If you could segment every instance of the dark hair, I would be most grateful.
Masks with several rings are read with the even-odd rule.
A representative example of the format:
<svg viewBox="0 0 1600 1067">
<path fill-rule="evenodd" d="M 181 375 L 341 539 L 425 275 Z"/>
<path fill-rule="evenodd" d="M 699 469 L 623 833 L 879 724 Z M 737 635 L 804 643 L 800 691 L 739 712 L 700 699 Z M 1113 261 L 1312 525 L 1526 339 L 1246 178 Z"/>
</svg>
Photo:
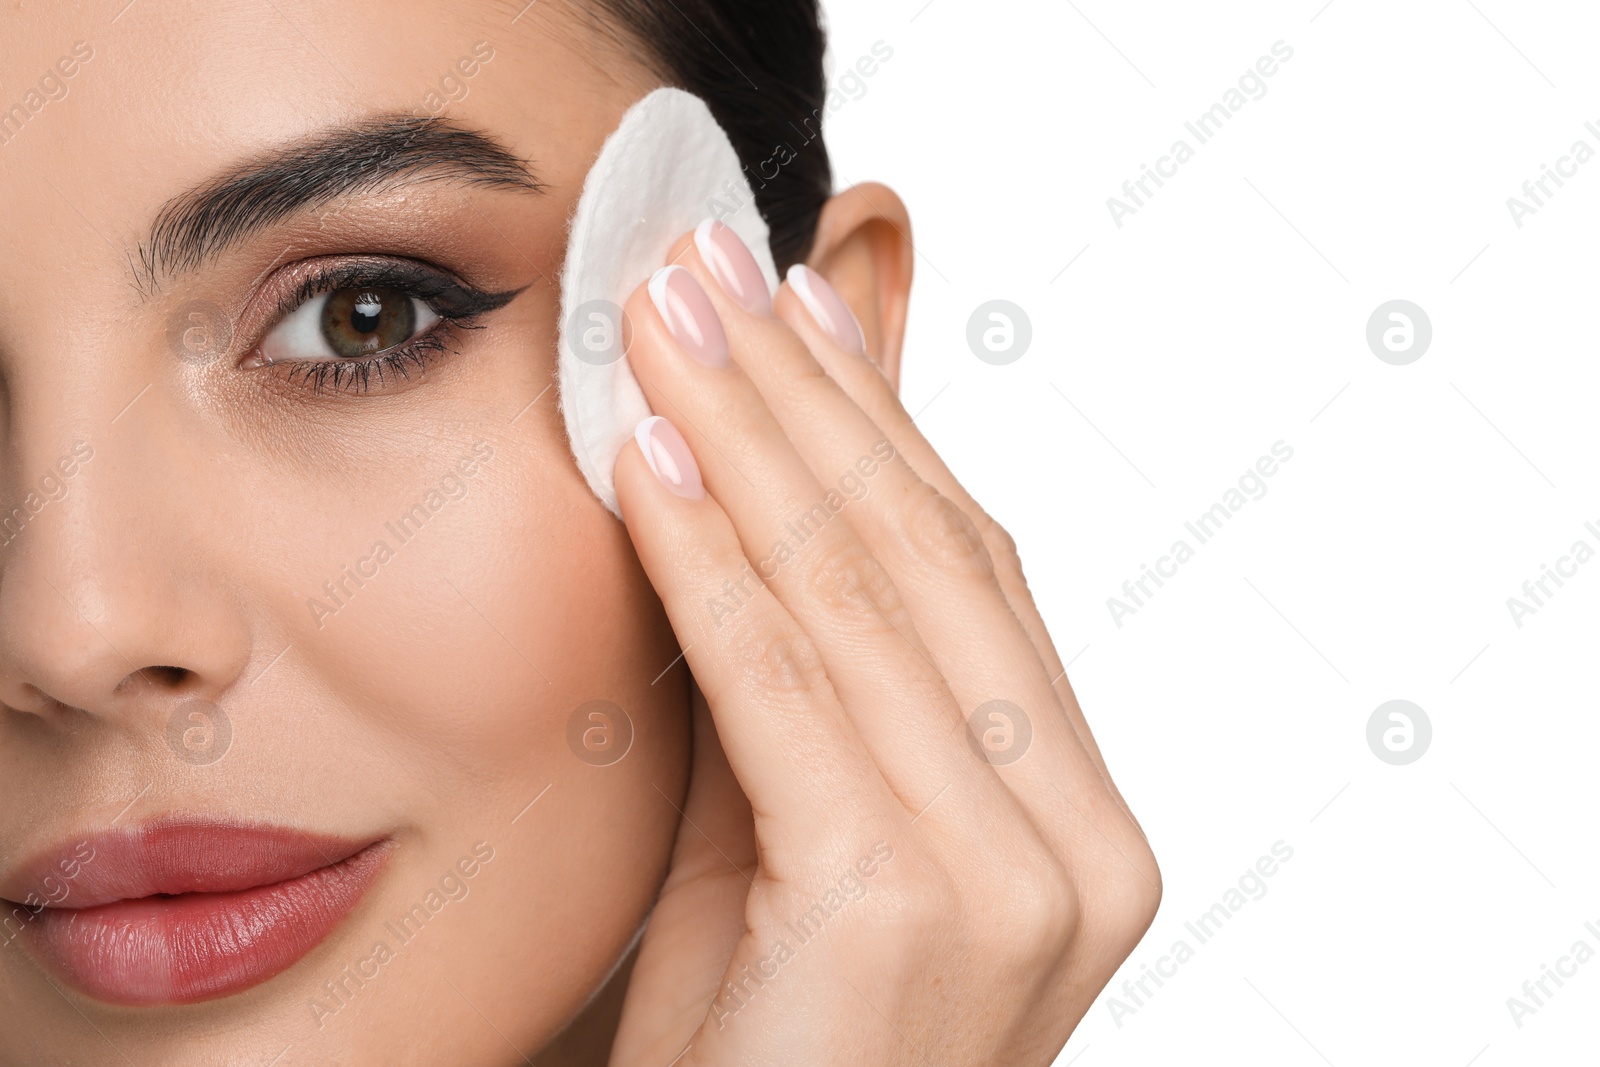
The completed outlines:
<svg viewBox="0 0 1600 1067">
<path fill-rule="evenodd" d="M 823 67 L 825 40 L 817 0 L 596 0 L 601 12 L 645 49 L 664 80 L 705 100 L 734 145 L 771 233 L 770 247 L 780 272 L 809 254 L 821 208 L 832 193 L 832 172 L 820 125 L 827 90 Z"/>
</svg>

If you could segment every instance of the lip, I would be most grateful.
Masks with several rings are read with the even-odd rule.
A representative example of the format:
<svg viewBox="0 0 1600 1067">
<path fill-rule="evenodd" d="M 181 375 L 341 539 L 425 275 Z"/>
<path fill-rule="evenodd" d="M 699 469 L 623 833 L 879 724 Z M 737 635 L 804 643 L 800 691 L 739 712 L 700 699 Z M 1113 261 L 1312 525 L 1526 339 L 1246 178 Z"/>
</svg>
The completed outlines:
<svg viewBox="0 0 1600 1067">
<path fill-rule="evenodd" d="M 287 970 L 328 937 L 351 913 L 377 879 L 389 851 L 387 839 L 345 839 L 284 828 L 173 820 L 121 831 L 90 835 L 40 855 L 0 881 L 0 896 L 7 900 L 0 942 L 8 942 L 20 926 L 23 941 L 45 966 L 83 993 L 108 1003 L 130 1006 L 194 1003 L 239 993 Z"/>
</svg>

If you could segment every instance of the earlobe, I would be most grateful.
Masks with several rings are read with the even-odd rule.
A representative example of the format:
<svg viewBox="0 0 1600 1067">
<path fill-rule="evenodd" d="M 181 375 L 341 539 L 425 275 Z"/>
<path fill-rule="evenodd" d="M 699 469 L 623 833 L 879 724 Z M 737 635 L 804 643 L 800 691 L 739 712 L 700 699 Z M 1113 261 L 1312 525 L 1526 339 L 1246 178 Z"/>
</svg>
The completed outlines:
<svg viewBox="0 0 1600 1067">
<path fill-rule="evenodd" d="M 824 276 L 848 303 L 861 324 L 868 352 L 898 389 L 902 351 L 914 262 L 909 214 L 903 201 L 893 190 L 879 183 L 865 183 L 836 194 L 823 206 L 808 264 Z"/>
</svg>

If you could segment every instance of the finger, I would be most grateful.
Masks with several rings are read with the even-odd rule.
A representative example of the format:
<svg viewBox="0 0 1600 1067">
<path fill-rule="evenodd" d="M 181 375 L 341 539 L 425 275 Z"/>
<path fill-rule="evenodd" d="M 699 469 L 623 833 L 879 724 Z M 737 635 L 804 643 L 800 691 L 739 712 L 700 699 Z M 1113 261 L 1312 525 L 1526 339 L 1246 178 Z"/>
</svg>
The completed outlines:
<svg viewBox="0 0 1600 1067">
<path fill-rule="evenodd" d="M 803 338 L 821 367 L 884 434 L 916 473 L 967 517 L 988 551 L 996 580 L 1014 616 L 1033 645 L 1072 728 L 1119 804 L 1128 813 L 1068 680 L 1064 666 L 1028 588 L 1014 541 L 960 484 L 905 410 L 894 388 L 875 363 L 835 338 L 848 337 L 849 331 L 832 332 L 820 324 L 802 300 L 779 297 L 775 312 Z"/>
<path fill-rule="evenodd" d="M 827 524 L 822 535 L 845 541 L 840 528 L 857 535 L 889 575 L 930 651 L 926 669 L 947 680 L 959 707 L 974 713 L 974 733 L 960 717 L 944 721 L 939 749 L 947 760 L 970 763 L 969 738 L 1044 822 L 1059 824 L 1059 801 L 1051 787 L 1060 781 L 1078 806 L 1098 808 L 1111 797 L 1097 768 L 1065 718 L 1038 654 L 998 585 L 986 549 L 963 513 L 929 486 L 893 451 L 871 419 L 826 375 L 803 341 L 779 319 L 749 310 L 718 282 L 721 264 L 703 252 L 705 228 L 676 261 L 700 277 L 720 313 L 741 375 L 726 367 L 702 377 L 706 387 L 735 393 L 739 410 L 770 410 L 778 426 L 758 425 L 750 433 L 794 443 L 796 472 L 788 477 L 812 500 L 834 497 L 849 522 Z M 819 277 L 807 297 L 828 296 L 848 314 Z M 797 299 L 788 283 L 778 292 L 777 305 Z M 742 393 L 747 378 L 770 405 Z M 863 735 L 880 762 L 893 756 L 881 755 L 862 724 Z M 859 331 L 852 329 L 839 340 L 859 342 Z M 725 501 L 739 524 L 737 502 Z M 857 628 L 872 619 L 848 619 Z M 732 231 L 714 231 L 726 242 Z M 796 610 L 804 626 L 811 616 Z M 809 281 L 802 267 L 797 280 Z"/>
<path fill-rule="evenodd" d="M 766 586 L 813 641 L 839 699 L 887 782 L 912 813 L 954 782 L 977 791 L 961 810 L 969 817 L 987 809 L 975 801 L 1009 802 L 999 785 L 963 752 L 953 751 L 946 737 L 962 722 L 960 710 L 910 618 L 893 582 L 848 522 L 837 521 L 824 492 L 748 377 L 729 358 L 723 325 L 706 294 L 688 270 L 673 266 L 634 296 L 628 307 L 630 362 L 653 406 L 688 427 L 708 487 L 731 521 L 750 564 L 730 573 L 722 595 L 705 603 L 716 628 L 738 618 L 753 588 Z"/>
<path fill-rule="evenodd" d="M 682 437 L 663 419 L 645 423 L 654 469 L 636 441 L 627 443 L 614 472 L 622 513 L 644 569 L 663 602 L 690 669 L 709 706 L 726 756 L 755 813 L 758 835 L 786 846 L 781 855 L 804 855 L 827 847 L 839 816 L 819 817 L 820 813 L 846 811 L 859 819 L 900 811 L 836 699 L 813 643 L 767 589 L 756 588 L 737 617 L 717 627 L 704 609 L 707 598 L 719 594 L 727 575 L 739 573 L 746 558 L 723 508 L 701 490 L 697 465 Z"/>
<path fill-rule="evenodd" d="M 897 461 L 885 465 L 850 513 L 851 520 L 905 590 L 913 612 L 970 718 L 968 734 L 1045 826 L 1060 828 L 1058 783 L 1075 805 L 1093 810 L 1106 806 L 1120 816 L 1103 773 L 1066 715 L 1036 646 L 1006 596 L 988 548 L 969 516 L 897 454 Z M 785 322 L 802 317 L 823 335 L 806 346 L 778 346 L 754 373 L 763 392 L 786 397 L 781 416 L 789 433 L 816 462 L 847 471 L 852 450 L 884 432 L 819 365 L 813 346 L 865 362 L 859 352 L 859 331 L 838 328 L 849 310 L 818 275 L 803 267 L 795 269 L 775 302 Z"/>
<path fill-rule="evenodd" d="M 745 797 L 721 744 L 705 696 L 691 676 L 692 762 L 687 795 L 680 801 L 663 792 L 663 802 L 675 807 L 683 824 L 674 847 L 670 875 L 661 892 L 667 893 L 679 883 L 725 872 L 737 873 L 745 883 L 754 873 L 758 859 L 749 800 Z"/>
</svg>

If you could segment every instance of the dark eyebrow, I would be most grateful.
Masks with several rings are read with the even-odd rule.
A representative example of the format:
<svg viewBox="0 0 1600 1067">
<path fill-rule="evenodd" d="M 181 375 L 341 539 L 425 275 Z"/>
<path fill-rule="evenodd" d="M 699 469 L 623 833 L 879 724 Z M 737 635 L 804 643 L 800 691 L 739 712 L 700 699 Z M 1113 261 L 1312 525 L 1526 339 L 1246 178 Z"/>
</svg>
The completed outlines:
<svg viewBox="0 0 1600 1067">
<path fill-rule="evenodd" d="M 296 213 L 322 206 L 342 197 L 376 191 L 402 180 L 455 181 L 466 185 L 543 192 L 545 188 L 530 166 L 488 135 L 437 117 L 391 116 L 330 128 L 232 167 L 164 204 L 138 254 L 145 289 L 153 291 L 163 275 L 195 269 L 233 244 Z"/>
</svg>

